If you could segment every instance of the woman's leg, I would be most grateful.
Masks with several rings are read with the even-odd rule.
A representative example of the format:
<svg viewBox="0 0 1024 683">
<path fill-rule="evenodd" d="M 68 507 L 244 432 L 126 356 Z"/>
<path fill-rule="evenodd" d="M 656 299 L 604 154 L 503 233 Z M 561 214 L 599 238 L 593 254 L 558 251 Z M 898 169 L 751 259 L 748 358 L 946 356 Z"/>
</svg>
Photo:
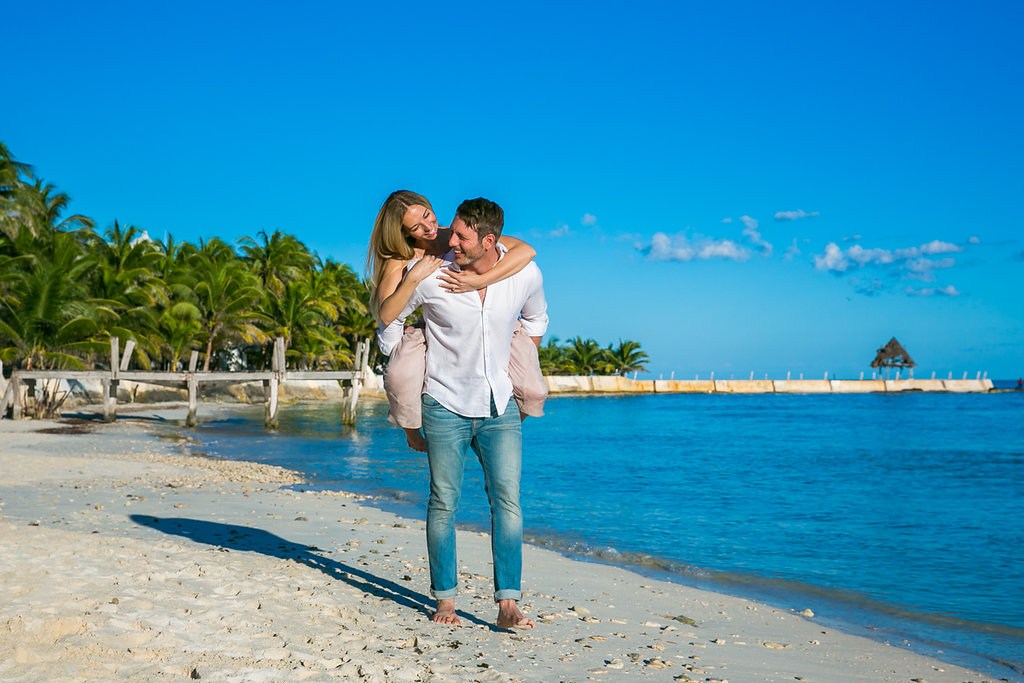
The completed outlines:
<svg viewBox="0 0 1024 683">
<path fill-rule="evenodd" d="M 537 345 L 523 330 L 522 323 L 518 322 L 512 338 L 510 360 L 508 369 L 510 379 L 513 385 L 513 393 L 522 416 L 543 417 L 543 406 L 548 394 L 547 382 L 540 369 Z"/>
<path fill-rule="evenodd" d="M 425 444 L 420 429 L 422 425 L 422 413 L 421 398 L 424 383 L 426 343 L 422 328 L 411 327 L 406 329 L 402 339 L 394 348 L 384 373 L 384 387 L 389 403 L 388 419 L 405 430 L 409 446 L 418 451 L 425 451 Z"/>
</svg>

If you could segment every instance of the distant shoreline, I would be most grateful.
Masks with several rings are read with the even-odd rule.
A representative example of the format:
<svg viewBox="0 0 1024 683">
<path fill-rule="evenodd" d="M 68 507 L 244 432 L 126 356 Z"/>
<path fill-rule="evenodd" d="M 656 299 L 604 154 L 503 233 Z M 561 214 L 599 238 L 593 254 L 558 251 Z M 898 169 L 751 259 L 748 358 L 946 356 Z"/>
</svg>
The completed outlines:
<svg viewBox="0 0 1024 683">
<path fill-rule="evenodd" d="M 794 380 L 712 380 L 637 380 L 619 376 L 547 376 L 550 394 L 573 393 L 716 393 L 744 394 L 779 393 L 812 394 L 834 393 L 839 394 L 923 392 L 958 393 L 986 393 L 994 390 L 993 381 L 988 379 L 953 379 L 841 380 L 837 379 L 807 380 L 802 379 Z"/>
</svg>

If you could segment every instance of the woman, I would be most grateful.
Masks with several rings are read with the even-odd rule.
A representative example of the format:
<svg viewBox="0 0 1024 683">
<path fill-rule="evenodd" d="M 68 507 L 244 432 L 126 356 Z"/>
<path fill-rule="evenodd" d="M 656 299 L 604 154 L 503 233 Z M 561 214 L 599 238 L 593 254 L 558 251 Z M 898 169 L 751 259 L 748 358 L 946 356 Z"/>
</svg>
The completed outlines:
<svg viewBox="0 0 1024 683">
<path fill-rule="evenodd" d="M 439 226 L 430 202 L 423 196 L 407 190 L 399 190 L 391 194 L 382 205 L 373 226 L 367 260 L 371 293 L 371 306 L 381 327 L 387 326 L 398 316 L 421 281 L 436 272 L 449 248 L 450 230 Z M 414 450 L 425 451 L 426 445 L 421 432 L 421 396 L 425 371 L 425 340 L 421 327 L 409 327 L 391 354 L 384 378 L 390 409 L 388 418 L 404 429 L 408 444 Z M 536 346 L 518 325 L 512 339 L 509 373 L 522 417 L 543 415 L 543 404 L 547 394 L 546 383 L 540 370 Z M 536 251 L 523 241 L 503 235 L 499 241 L 507 250 L 503 258 L 484 275 L 445 269 L 437 275 L 446 289 L 453 294 L 479 290 L 519 272 L 534 258 Z M 419 260 L 409 268 L 413 259 Z"/>
</svg>

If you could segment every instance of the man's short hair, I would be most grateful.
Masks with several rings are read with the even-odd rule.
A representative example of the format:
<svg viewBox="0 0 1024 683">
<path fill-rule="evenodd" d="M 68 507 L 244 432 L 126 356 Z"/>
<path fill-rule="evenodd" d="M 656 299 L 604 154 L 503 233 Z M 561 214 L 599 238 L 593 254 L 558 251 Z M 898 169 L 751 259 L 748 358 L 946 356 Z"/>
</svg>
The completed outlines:
<svg viewBox="0 0 1024 683">
<path fill-rule="evenodd" d="M 503 211 L 499 205 L 482 197 L 463 201 L 456 210 L 456 217 L 461 218 L 465 224 L 476 231 L 481 241 L 487 234 L 494 235 L 496 241 L 500 238 L 503 227 L 504 216 Z"/>
</svg>

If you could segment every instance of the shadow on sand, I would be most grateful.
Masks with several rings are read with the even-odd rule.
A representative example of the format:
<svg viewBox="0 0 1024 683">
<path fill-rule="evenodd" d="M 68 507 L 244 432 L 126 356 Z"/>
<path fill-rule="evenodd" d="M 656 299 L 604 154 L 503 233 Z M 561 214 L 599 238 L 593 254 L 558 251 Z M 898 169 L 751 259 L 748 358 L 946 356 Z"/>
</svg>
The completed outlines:
<svg viewBox="0 0 1024 683">
<path fill-rule="evenodd" d="M 293 560 L 322 571 L 333 579 L 344 582 L 364 592 L 383 598 L 389 599 L 399 605 L 430 615 L 433 610 L 434 601 L 427 596 L 367 571 L 343 563 L 320 554 L 321 550 L 315 547 L 292 542 L 262 529 L 186 518 L 161 518 L 148 515 L 130 515 L 130 519 L 135 523 L 167 534 L 181 536 L 196 542 L 229 550 L 255 552 L 277 558 Z M 500 629 L 472 615 L 459 611 L 459 616 L 464 620 L 485 626 L 492 630 Z"/>
</svg>

